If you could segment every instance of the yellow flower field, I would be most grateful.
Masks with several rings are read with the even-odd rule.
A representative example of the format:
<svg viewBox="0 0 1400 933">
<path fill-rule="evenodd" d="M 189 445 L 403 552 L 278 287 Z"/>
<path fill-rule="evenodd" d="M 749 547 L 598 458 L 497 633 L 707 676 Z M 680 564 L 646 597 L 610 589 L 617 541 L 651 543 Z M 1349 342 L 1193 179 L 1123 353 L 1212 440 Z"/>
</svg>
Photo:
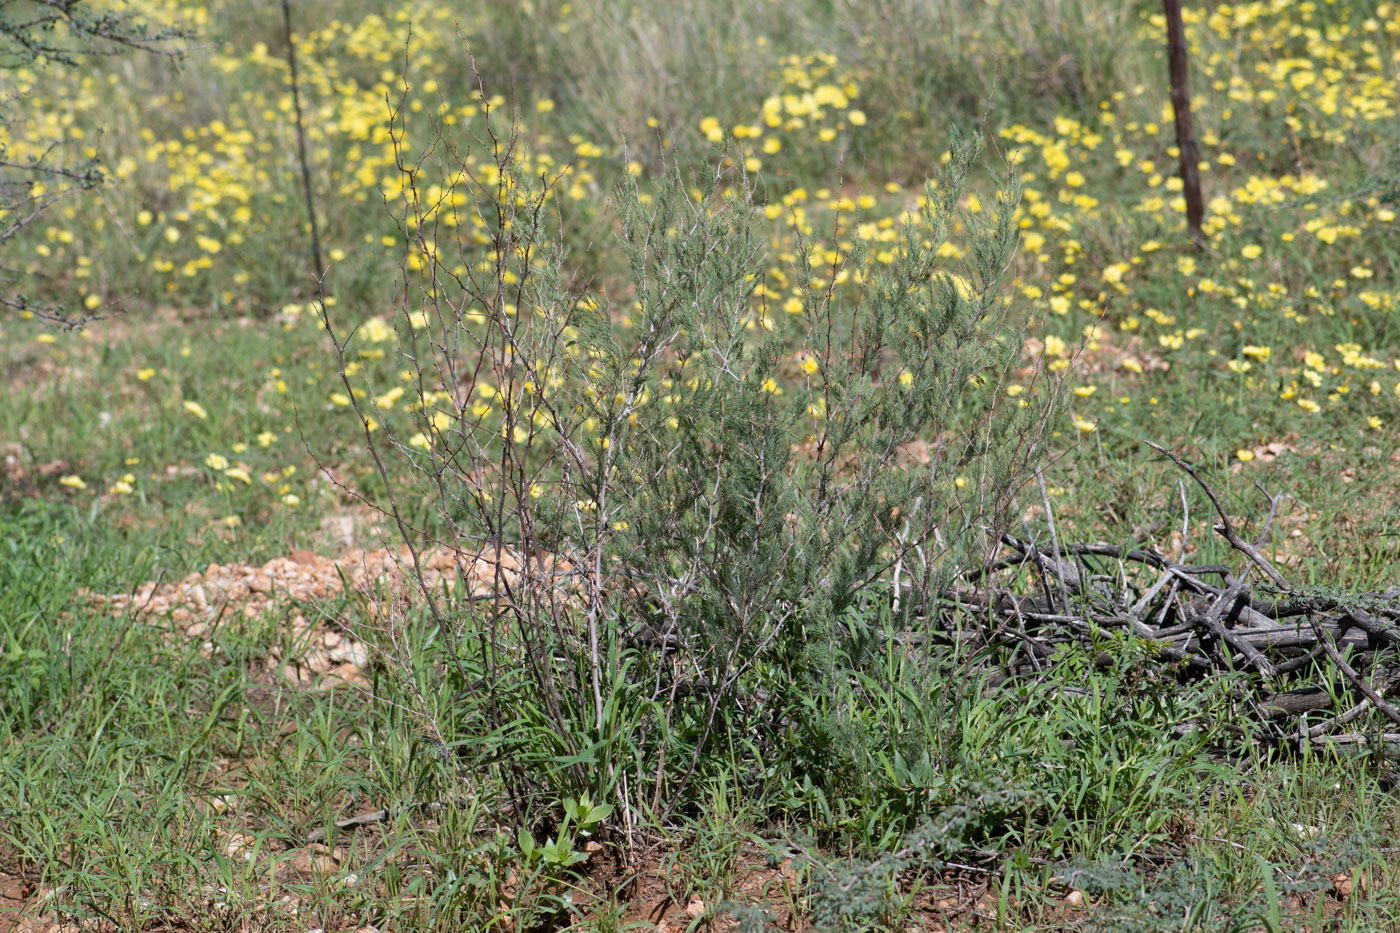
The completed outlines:
<svg viewBox="0 0 1400 933">
<path fill-rule="evenodd" d="M 1395 665 L 1400 495 L 1400 3 L 1338 0 L 1183 3 L 1204 216 L 1201 244 L 1189 236 L 1167 60 L 1168 1 L 620 0 L 0 3 L 0 594 L 0 932 L 11 914 L 81 929 L 419 930 L 1395 929 Z M 58 18 L 43 40 L 64 48 L 75 8 L 98 18 L 97 55 L 26 49 L 20 10 Z"/>
</svg>

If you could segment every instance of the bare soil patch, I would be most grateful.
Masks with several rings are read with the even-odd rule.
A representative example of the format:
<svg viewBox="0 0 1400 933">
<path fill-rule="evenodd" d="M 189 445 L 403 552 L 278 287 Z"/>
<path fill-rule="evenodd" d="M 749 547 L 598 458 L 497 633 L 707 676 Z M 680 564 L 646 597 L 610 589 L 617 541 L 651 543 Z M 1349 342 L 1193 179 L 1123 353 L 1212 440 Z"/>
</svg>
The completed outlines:
<svg viewBox="0 0 1400 933">
<path fill-rule="evenodd" d="M 363 683 L 370 652 L 351 626 L 341 624 L 321 610 L 327 602 L 348 594 L 355 595 L 369 621 L 413 597 L 417 584 L 412 574 L 413 560 L 407 549 L 352 549 L 333 559 L 300 548 L 258 566 L 246 563 L 212 564 L 175 582 L 149 581 L 124 594 L 91 594 L 93 601 L 113 611 L 168 619 L 181 637 L 208 640 L 216 626 L 233 614 L 252 617 L 281 613 L 287 617 L 294 643 L 308 647 L 288 670 L 288 676 L 308 682 L 317 675 L 328 675 L 352 683 Z M 460 573 L 474 597 L 493 593 L 498 571 L 513 581 L 521 565 L 518 557 L 508 552 L 485 551 L 472 555 L 440 547 L 419 554 L 423 584 L 437 592 L 455 587 Z M 207 640 L 202 647 L 207 654 L 216 648 Z"/>
</svg>

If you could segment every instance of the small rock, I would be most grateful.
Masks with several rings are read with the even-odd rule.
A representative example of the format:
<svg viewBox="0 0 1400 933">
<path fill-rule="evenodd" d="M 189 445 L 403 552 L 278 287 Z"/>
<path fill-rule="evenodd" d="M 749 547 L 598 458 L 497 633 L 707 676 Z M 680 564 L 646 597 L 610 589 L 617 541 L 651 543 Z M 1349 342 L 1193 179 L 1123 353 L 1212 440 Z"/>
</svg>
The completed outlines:
<svg viewBox="0 0 1400 933">
<path fill-rule="evenodd" d="M 1349 872 L 1340 872 L 1330 877 L 1333 884 L 1334 892 L 1339 899 L 1345 899 L 1351 896 L 1354 886 Z"/>
<path fill-rule="evenodd" d="M 1073 890 L 1068 893 L 1064 899 L 1064 903 L 1068 906 L 1076 908 L 1083 907 L 1085 900 L 1083 893 L 1078 890 Z"/>
<path fill-rule="evenodd" d="M 256 593 L 265 594 L 271 593 L 272 589 L 272 580 L 266 573 L 257 573 L 248 581 L 248 585 L 251 591 Z"/>
<path fill-rule="evenodd" d="M 300 852 L 290 860 L 289 865 L 292 870 L 303 876 L 323 876 L 331 874 L 335 871 L 336 865 L 333 859 L 327 854 L 316 852 Z"/>
<path fill-rule="evenodd" d="M 422 562 L 424 569 L 441 572 L 455 568 L 455 556 L 453 552 L 443 548 L 435 548 L 424 555 Z"/>
<path fill-rule="evenodd" d="M 706 911 L 706 906 L 703 900 L 697 896 L 692 896 L 685 909 L 686 914 L 693 919 L 698 919 L 704 915 Z"/>
<path fill-rule="evenodd" d="M 255 838 L 249 835 L 241 833 L 234 833 L 228 836 L 225 846 L 225 852 L 231 857 L 238 857 L 250 862 L 253 856 L 253 847 L 256 842 Z"/>
<path fill-rule="evenodd" d="M 289 663 L 282 668 L 283 677 L 292 685 L 302 687 L 310 686 L 314 680 L 314 676 L 312 672 L 299 664 Z"/>
<path fill-rule="evenodd" d="M 64 928 L 56 922 L 50 921 L 44 918 L 20 918 L 19 925 L 15 929 L 15 933 L 63 933 Z"/>
<path fill-rule="evenodd" d="M 352 547 L 355 542 L 355 522 L 353 516 L 335 516 L 324 519 L 321 523 L 321 528 L 330 540 L 341 549 Z"/>
<path fill-rule="evenodd" d="M 369 680 L 365 676 L 362 669 L 352 664 L 341 664 L 332 669 L 328 674 L 348 684 L 361 686 L 369 684 Z"/>
<path fill-rule="evenodd" d="M 329 653 L 330 659 L 337 664 L 350 664 L 363 669 L 368 665 L 368 655 L 363 646 L 358 643 L 342 643 L 332 648 Z"/>
<path fill-rule="evenodd" d="M 303 659 L 304 666 L 315 673 L 323 673 L 331 667 L 331 661 L 328 652 L 321 648 L 313 648 L 307 652 Z"/>
</svg>

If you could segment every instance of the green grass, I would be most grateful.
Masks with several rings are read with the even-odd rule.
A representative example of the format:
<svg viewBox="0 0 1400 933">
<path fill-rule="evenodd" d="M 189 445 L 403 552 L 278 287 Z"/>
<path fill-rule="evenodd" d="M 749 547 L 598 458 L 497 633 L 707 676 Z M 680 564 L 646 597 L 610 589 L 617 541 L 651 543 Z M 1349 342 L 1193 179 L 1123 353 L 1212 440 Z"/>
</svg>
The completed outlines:
<svg viewBox="0 0 1400 933">
<path fill-rule="evenodd" d="M 369 702 L 364 692 L 342 684 L 308 689 L 294 685 L 270 655 L 298 656 L 281 619 L 228 617 L 209 635 L 209 648 L 183 638 L 167 619 L 110 614 L 92 606 L 86 589 L 149 576 L 155 549 L 56 543 L 64 518 L 33 510 L 5 524 L 0 610 L 6 623 L 0 682 L 6 701 L 0 724 L 0 825 L 0 870 L 17 875 L 46 897 L 32 903 L 66 922 L 105 922 L 118 929 L 143 929 L 174 921 L 286 930 L 363 924 L 422 912 L 425 892 L 434 907 L 435 922 L 486 900 L 485 893 L 444 891 L 425 882 L 425 870 L 457 865 L 502 880 L 511 862 L 489 832 L 477 839 L 480 803 L 451 813 L 425 836 L 407 824 L 412 811 L 354 836 L 331 834 L 323 851 L 340 860 L 323 873 L 303 871 L 309 832 L 347 814 L 446 796 L 455 783 L 441 774 L 441 762 L 391 707 Z"/>
<path fill-rule="evenodd" d="M 0 869 L 28 879 L 67 919 L 101 918 L 124 930 L 177 920 L 268 929 L 337 928 L 448 929 L 484 921 L 509 902 L 521 929 L 575 889 L 567 917 L 585 925 L 604 924 L 602 890 L 582 872 L 532 860 L 520 852 L 510 818 L 490 786 L 449 774 L 402 704 L 413 703 L 411 682 L 376 677 L 377 703 L 344 686 L 308 690 L 290 685 L 267 659 L 270 646 L 294 653 L 277 618 L 229 620 L 216 632 L 209 656 L 158 619 L 111 618 L 85 603 L 83 588 L 150 573 L 128 550 L 55 545 L 53 517 L 34 509 L 8 522 L 0 576 L 6 632 L 0 752 Z M 881 851 L 900 838 L 899 826 L 957 804 L 968 789 L 992 781 L 1017 790 L 1000 812 L 985 813 L 964 845 L 1007 852 L 995 879 L 999 900 L 991 926 L 1055 925 L 1064 915 L 1056 903 L 1070 884 L 1126 924 L 1143 909 L 1136 887 L 1201 906 L 1207 929 L 1212 913 L 1266 910 L 1256 893 L 1266 874 L 1305 889 L 1301 903 L 1277 908 L 1285 927 L 1309 916 L 1350 929 L 1374 929 L 1395 922 L 1391 863 L 1383 843 L 1397 828 L 1369 766 L 1317 757 L 1293 764 L 1254 762 L 1242 773 L 1211 760 L 1209 734 L 1171 739 L 1168 727 L 1222 700 L 1141 679 L 1131 656 L 1115 669 L 1085 668 L 1073 691 L 1051 682 L 993 696 L 954 678 L 912 685 L 892 641 L 870 666 L 868 687 L 883 705 L 858 712 L 836 693 L 811 720 L 842 739 L 826 753 L 812 735 L 797 735 L 794 750 L 823 755 L 818 767 L 774 761 L 778 773 L 809 773 L 805 788 L 775 781 L 759 792 L 718 779 L 708 790 L 710 803 L 673 833 L 658 862 L 644 861 L 638 872 L 659 871 L 676 905 L 745 900 L 743 880 L 764 858 L 760 840 L 788 835 L 770 824 L 775 806 L 798 834 L 816 830 L 838 851 Z M 468 801 L 423 824 L 409 816 L 328 839 L 338 856 L 324 877 L 296 872 L 309 832 L 342 815 L 458 795 Z M 483 743 L 470 724 L 447 717 L 446 746 L 469 752 Z M 1340 902 L 1327 893 L 1337 872 L 1366 878 L 1366 893 Z M 918 917 L 921 901 L 893 899 L 878 906 L 883 922 Z M 960 762 L 954 769 L 921 774 L 931 760 Z M 821 794 L 809 782 L 825 769 Z M 542 842 L 556 831 L 535 827 Z"/>
<path fill-rule="evenodd" d="M 0 753 L 0 869 L 29 879 L 68 919 L 103 918 L 125 930 L 186 918 L 266 929 L 340 928 L 451 929 L 454 923 L 480 923 L 510 902 L 520 929 L 572 888 L 579 906 L 607 893 L 581 873 L 530 861 L 517 847 L 510 814 L 489 784 L 449 774 L 407 709 L 427 689 L 438 711 L 451 711 L 450 686 L 435 681 L 430 656 L 418 663 L 427 680 L 376 677 L 377 703 L 344 686 L 308 690 L 290 685 L 268 660 L 270 647 L 295 655 L 278 617 L 226 621 L 207 655 L 160 619 L 109 616 L 87 604 L 82 591 L 148 577 L 151 565 L 126 548 L 55 543 L 65 519 L 33 507 L 5 524 L 0 611 L 6 620 Z M 1316 756 L 1297 763 L 1241 762 L 1242 772 L 1212 758 L 1208 733 L 1172 739 L 1171 725 L 1218 708 L 1225 694 L 1147 679 L 1131 655 L 1108 670 L 1085 664 L 1070 691 L 1053 681 L 991 696 L 956 677 L 913 681 L 886 622 L 873 621 L 884 647 L 869 660 L 861 706 L 836 692 L 802 717 L 829 737 L 798 732 L 789 755 L 818 755 L 809 766 L 794 758 L 770 762 L 776 774 L 807 774 L 805 781 L 739 786 L 717 778 L 704 809 L 675 828 L 658 864 L 644 860 L 638 872 L 659 870 L 676 905 L 745 900 L 742 882 L 763 860 L 760 839 L 815 832 L 837 851 L 882 851 L 911 826 L 989 780 L 1017 790 L 1002 810 L 985 814 L 963 846 L 1004 851 L 994 925 L 1058 924 L 1066 884 L 1089 892 L 1099 916 L 1140 917 L 1140 884 L 1164 903 L 1199 905 L 1208 929 L 1217 910 L 1248 917 L 1267 908 L 1256 896 L 1266 872 L 1304 890 L 1301 902 L 1279 908 L 1285 928 L 1308 916 L 1349 929 L 1373 929 L 1396 922 L 1386 843 L 1398 828 L 1372 766 Z M 345 814 L 461 795 L 469 801 L 423 824 L 406 814 L 388 824 L 330 837 L 340 860 L 324 879 L 293 871 L 309 831 Z M 473 725 L 446 714 L 443 741 L 471 761 L 488 750 Z M 1327 893 L 1337 872 L 1367 879 L 1365 893 L 1341 902 Z M 897 897 L 878 908 L 884 923 L 920 915 L 918 897 L 901 908 Z M 565 915 L 585 925 L 604 922 L 591 906 Z M 773 812 L 786 813 L 787 832 L 771 823 Z M 956 861 L 970 857 L 955 849 L 933 852 Z M 612 836 L 608 851 L 625 851 L 625 840 Z M 295 919 L 277 901 L 294 897 Z M 544 842 L 555 830 L 534 827 Z"/>
</svg>

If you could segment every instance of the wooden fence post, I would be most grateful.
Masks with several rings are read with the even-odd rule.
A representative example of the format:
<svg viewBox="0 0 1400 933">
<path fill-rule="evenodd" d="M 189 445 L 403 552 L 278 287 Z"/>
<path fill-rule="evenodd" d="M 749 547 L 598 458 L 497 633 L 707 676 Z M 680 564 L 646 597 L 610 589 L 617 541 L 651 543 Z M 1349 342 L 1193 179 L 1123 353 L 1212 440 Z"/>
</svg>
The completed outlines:
<svg viewBox="0 0 1400 933">
<path fill-rule="evenodd" d="M 297 64 L 289 0 L 281 0 L 288 66 L 293 100 L 298 151 L 304 194 L 309 221 L 309 227 L 313 265 L 312 271 L 318 283 L 322 283 L 327 271 L 323 261 L 307 150 L 299 85 Z"/>
<path fill-rule="evenodd" d="M 1187 46 L 1184 31 L 1181 0 L 1163 0 L 1167 25 L 1171 96 L 1175 117 L 1176 136 L 1179 150 L 1180 172 L 1187 211 L 1188 232 L 1196 246 L 1203 246 L 1205 241 L 1202 225 L 1204 210 L 1198 166 L 1199 154 L 1192 118 L 1188 80 Z"/>
</svg>

